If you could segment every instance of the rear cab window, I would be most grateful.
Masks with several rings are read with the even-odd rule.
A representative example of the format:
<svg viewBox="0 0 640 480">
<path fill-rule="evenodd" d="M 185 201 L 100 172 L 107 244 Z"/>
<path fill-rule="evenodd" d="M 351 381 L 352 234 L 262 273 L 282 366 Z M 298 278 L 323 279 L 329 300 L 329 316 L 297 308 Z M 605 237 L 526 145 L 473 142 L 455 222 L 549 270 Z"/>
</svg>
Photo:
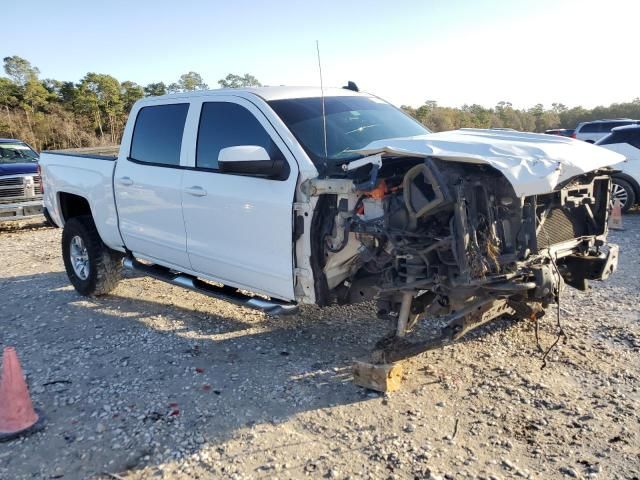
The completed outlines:
<svg viewBox="0 0 640 480">
<path fill-rule="evenodd" d="M 140 163 L 146 163 L 158 166 L 179 166 L 182 140 L 187 115 L 189 107 L 187 103 L 146 106 L 140 109 L 137 115 L 132 138 L 129 160 Z"/>
</svg>

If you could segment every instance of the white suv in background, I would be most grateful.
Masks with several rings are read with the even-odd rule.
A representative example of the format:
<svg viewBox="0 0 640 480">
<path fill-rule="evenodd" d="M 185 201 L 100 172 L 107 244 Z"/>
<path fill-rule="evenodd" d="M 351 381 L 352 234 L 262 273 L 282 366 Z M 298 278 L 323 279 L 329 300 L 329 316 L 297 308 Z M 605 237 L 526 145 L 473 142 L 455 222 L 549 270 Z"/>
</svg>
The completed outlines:
<svg viewBox="0 0 640 480">
<path fill-rule="evenodd" d="M 627 125 L 635 124 L 639 124 L 640 120 L 624 118 L 618 119 L 606 119 L 579 123 L 572 137 L 590 143 L 594 143 L 606 136 L 615 128 Z"/>
<path fill-rule="evenodd" d="M 617 164 L 614 168 L 622 171 L 612 175 L 613 186 L 612 189 L 612 200 L 618 199 L 622 203 L 622 211 L 626 211 L 640 200 L 640 125 L 636 124 L 633 124 L 615 128 L 611 133 L 597 142 L 596 145 L 603 147 L 621 154 L 625 156 L 626 160 L 622 163 Z"/>
</svg>

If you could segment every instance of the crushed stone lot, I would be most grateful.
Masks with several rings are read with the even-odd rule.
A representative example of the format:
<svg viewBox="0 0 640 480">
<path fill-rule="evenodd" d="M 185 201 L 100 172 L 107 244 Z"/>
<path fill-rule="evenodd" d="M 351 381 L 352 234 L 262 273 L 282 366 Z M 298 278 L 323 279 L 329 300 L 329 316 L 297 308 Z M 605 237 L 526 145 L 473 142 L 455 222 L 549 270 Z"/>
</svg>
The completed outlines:
<svg viewBox="0 0 640 480">
<path fill-rule="evenodd" d="M 313 478 L 390 478 L 443 479 L 568 478 L 639 479 L 640 465 L 640 214 L 624 216 L 626 230 L 612 232 L 609 239 L 621 247 L 619 271 L 607 282 L 593 282 L 591 292 L 564 290 L 562 324 L 568 338 L 549 354 L 546 369 L 535 343 L 533 322 L 500 320 L 471 334 L 467 340 L 407 361 L 403 389 L 388 396 L 365 390 L 351 383 L 351 363 L 366 354 L 391 325 L 375 318 L 373 306 L 318 308 L 304 307 L 297 316 L 274 318 L 143 277 L 127 276 L 110 296 L 89 299 L 78 296 L 68 282 L 60 255 L 60 230 L 34 224 L 0 224 L 0 346 L 16 346 L 35 406 L 47 416 L 44 431 L 0 445 L 0 479 Z M 555 341 L 557 332 L 554 306 L 541 321 L 540 341 L 545 348 Z"/>
</svg>

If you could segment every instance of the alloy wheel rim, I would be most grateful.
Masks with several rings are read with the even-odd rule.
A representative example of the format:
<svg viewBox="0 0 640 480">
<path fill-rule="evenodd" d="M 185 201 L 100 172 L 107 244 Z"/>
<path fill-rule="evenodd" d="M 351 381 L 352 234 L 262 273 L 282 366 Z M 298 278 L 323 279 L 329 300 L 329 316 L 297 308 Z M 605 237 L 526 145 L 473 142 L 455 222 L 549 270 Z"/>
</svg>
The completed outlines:
<svg viewBox="0 0 640 480">
<path fill-rule="evenodd" d="M 624 207 L 626 203 L 628 198 L 628 194 L 625 188 L 618 184 L 613 183 L 612 187 L 611 196 L 612 196 L 612 200 L 616 200 L 620 201 L 622 207 Z"/>
<path fill-rule="evenodd" d="M 71 241 L 70 248 L 70 257 L 72 266 L 75 273 L 81 280 L 86 280 L 89 275 L 89 257 L 88 252 L 83 240 L 80 236 L 74 236 Z"/>
</svg>

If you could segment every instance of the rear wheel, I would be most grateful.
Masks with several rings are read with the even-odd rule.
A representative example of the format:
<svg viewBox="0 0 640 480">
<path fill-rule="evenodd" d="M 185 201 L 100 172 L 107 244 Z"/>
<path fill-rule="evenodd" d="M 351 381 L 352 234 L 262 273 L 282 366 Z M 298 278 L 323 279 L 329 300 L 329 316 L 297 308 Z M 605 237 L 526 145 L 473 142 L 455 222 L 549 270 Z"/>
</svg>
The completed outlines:
<svg viewBox="0 0 640 480">
<path fill-rule="evenodd" d="M 622 208 L 622 212 L 627 212 L 636 202 L 636 196 L 631 184 L 625 180 L 613 177 L 612 180 L 611 199 L 612 201 L 619 200 Z"/>
<path fill-rule="evenodd" d="M 115 288 L 121 277 L 122 267 L 122 254 L 108 248 L 102 241 L 98 233 L 92 218 L 88 216 L 71 217 L 65 224 L 62 235 L 62 253 L 66 271 L 69 279 L 74 287 L 83 296 L 97 296 L 106 294 Z"/>
</svg>

